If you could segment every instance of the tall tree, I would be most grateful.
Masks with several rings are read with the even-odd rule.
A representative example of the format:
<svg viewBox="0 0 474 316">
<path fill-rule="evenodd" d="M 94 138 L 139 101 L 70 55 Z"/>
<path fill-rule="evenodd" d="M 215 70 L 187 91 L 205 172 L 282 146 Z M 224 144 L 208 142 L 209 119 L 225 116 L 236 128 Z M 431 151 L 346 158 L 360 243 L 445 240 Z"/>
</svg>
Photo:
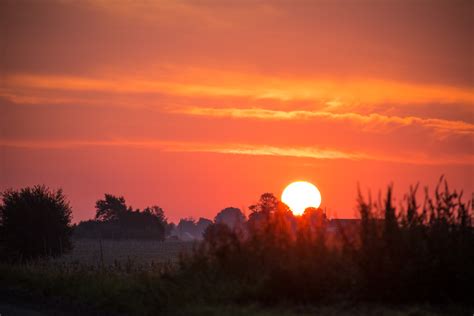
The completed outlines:
<svg viewBox="0 0 474 316">
<path fill-rule="evenodd" d="M 96 209 L 96 214 L 95 219 L 101 221 L 107 221 L 118 220 L 125 215 L 127 211 L 131 211 L 127 207 L 125 200 L 123 196 L 118 197 L 110 194 L 105 194 L 104 200 L 98 200 L 95 207 Z"/>
</svg>

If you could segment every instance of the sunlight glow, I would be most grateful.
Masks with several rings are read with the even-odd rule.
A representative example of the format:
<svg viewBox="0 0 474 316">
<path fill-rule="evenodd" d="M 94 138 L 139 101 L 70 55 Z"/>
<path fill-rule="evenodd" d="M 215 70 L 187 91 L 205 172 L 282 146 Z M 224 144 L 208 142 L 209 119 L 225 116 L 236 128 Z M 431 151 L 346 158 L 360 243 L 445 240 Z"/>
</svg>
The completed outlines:
<svg viewBox="0 0 474 316">
<path fill-rule="evenodd" d="M 307 207 L 313 207 L 318 208 L 321 203 L 321 195 L 319 190 L 312 184 L 308 182 L 304 181 L 298 181 L 290 184 L 285 188 L 282 194 L 281 198 L 282 202 L 286 204 L 291 210 L 295 215 L 302 215 Z"/>
</svg>

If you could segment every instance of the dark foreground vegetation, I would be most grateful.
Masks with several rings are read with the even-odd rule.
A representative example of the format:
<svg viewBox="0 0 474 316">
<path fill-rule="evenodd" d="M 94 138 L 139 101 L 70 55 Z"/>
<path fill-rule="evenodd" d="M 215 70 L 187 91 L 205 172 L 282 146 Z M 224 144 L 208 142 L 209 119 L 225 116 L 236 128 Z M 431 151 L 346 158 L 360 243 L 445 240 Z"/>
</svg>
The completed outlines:
<svg viewBox="0 0 474 316">
<path fill-rule="evenodd" d="M 470 203 L 462 202 L 462 194 L 450 190 L 445 180 L 440 182 L 432 195 L 426 190 L 421 204 L 417 200 L 417 187 L 412 188 L 400 203 L 395 203 L 390 186 L 384 196 L 374 200 L 359 193 L 358 202 L 360 221 L 351 226 L 339 225 L 334 229 L 320 209 L 307 209 L 303 216 L 297 218 L 271 194 L 263 194 L 257 204 L 250 207 L 251 213 L 248 219 L 231 226 L 221 221 L 217 221 L 206 229 L 203 241 L 195 244 L 194 251 L 181 256 L 177 263 L 142 264 L 134 262 L 90 265 L 44 261 L 15 265 L 4 263 L 0 265 L 1 287 L 27 291 L 34 297 L 60 296 L 64 301 L 87 305 L 102 310 L 134 314 L 178 313 L 191 314 L 229 314 L 238 306 L 242 314 L 276 313 L 280 314 L 300 312 L 310 314 L 320 313 L 326 307 L 328 314 L 342 314 L 357 310 L 362 314 L 372 314 L 366 308 L 383 313 L 392 311 L 411 312 L 422 314 L 469 314 L 473 312 L 472 294 L 474 290 L 474 242 L 473 213 Z"/>
<path fill-rule="evenodd" d="M 62 191 L 50 191 L 46 186 L 36 186 L 32 188 L 25 188 L 18 191 L 8 190 L 2 193 L 2 204 L 0 204 L 0 260 L 5 261 L 25 261 L 44 256 L 56 257 L 72 249 L 71 236 L 73 230 L 71 224 L 72 210 Z"/>
<path fill-rule="evenodd" d="M 290 301 L 299 303 L 332 302 L 343 300 L 357 300 L 392 303 L 422 302 L 443 303 L 457 302 L 471 304 L 474 291 L 474 232 L 472 224 L 472 210 L 469 204 L 463 203 L 461 194 L 450 191 L 446 182 L 442 182 L 437 187 L 432 198 L 427 192 L 421 208 L 416 199 L 417 188 L 413 188 L 405 197 L 404 202 L 397 210 L 394 204 L 391 186 L 387 191 L 384 199 L 380 198 L 375 202 L 359 193 L 358 204 L 361 225 L 354 231 L 347 231 L 342 227 L 332 234 L 326 229 L 327 222 L 321 210 L 307 209 L 303 217 L 295 218 L 279 200 L 264 195 L 254 209 L 244 230 L 232 230 L 224 225 L 213 225 L 206 231 L 205 240 L 194 254 L 182 263 L 181 273 L 188 273 L 187 279 L 197 278 L 196 283 L 202 284 L 209 281 L 209 288 L 199 292 L 208 294 L 221 286 L 229 289 L 213 291 L 220 300 L 254 300 L 271 304 L 283 301 Z"/>
</svg>

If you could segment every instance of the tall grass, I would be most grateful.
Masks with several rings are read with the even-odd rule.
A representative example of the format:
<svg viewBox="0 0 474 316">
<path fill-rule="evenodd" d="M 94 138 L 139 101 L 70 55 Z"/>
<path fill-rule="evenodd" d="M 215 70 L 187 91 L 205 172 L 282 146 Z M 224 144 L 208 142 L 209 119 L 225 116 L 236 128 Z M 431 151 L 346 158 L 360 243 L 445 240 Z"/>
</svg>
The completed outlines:
<svg viewBox="0 0 474 316">
<path fill-rule="evenodd" d="M 328 232 L 327 223 L 321 210 L 309 210 L 301 217 L 295 218 L 284 207 L 278 206 L 260 218 L 258 225 L 249 225 L 245 231 L 236 231 L 217 224 L 210 227 L 206 233 L 204 242 L 194 254 L 182 262 L 181 273 L 206 275 L 216 289 L 218 283 L 232 284 L 232 289 L 218 295 L 220 299 L 253 300 L 270 303 L 288 301 L 299 303 L 332 302 L 342 300 L 359 300 L 393 303 L 422 302 L 446 303 L 451 302 L 470 302 L 474 287 L 474 233 L 471 204 L 462 202 L 462 194 L 449 189 L 447 182 L 441 179 L 432 197 L 426 189 L 423 205 L 417 203 L 417 187 L 413 187 L 405 196 L 401 205 L 395 206 L 392 187 L 388 188 L 384 198 L 380 198 L 375 202 L 359 193 L 358 204 L 360 223 L 356 230 L 346 231 L 342 226 L 335 235 Z M 206 296 L 210 292 L 201 292 Z"/>
</svg>

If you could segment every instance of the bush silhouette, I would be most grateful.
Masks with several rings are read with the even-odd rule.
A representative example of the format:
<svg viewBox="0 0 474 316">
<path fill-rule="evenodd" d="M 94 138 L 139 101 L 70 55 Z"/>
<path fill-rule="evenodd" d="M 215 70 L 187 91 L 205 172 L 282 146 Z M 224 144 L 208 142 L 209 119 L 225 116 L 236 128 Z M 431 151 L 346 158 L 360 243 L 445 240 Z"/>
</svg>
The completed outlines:
<svg viewBox="0 0 474 316">
<path fill-rule="evenodd" d="M 3 259 L 20 260 L 28 260 L 40 257 L 49 256 L 57 256 L 72 249 L 70 237 L 72 232 L 71 221 L 71 209 L 62 191 L 63 190 L 53 191 L 44 186 L 35 186 L 21 189 L 17 191 L 13 190 L 8 190 L 2 193 L 2 203 L 0 207 L 1 224 L 2 222 L 1 231 L 2 239 L 4 244 Z"/>
</svg>

